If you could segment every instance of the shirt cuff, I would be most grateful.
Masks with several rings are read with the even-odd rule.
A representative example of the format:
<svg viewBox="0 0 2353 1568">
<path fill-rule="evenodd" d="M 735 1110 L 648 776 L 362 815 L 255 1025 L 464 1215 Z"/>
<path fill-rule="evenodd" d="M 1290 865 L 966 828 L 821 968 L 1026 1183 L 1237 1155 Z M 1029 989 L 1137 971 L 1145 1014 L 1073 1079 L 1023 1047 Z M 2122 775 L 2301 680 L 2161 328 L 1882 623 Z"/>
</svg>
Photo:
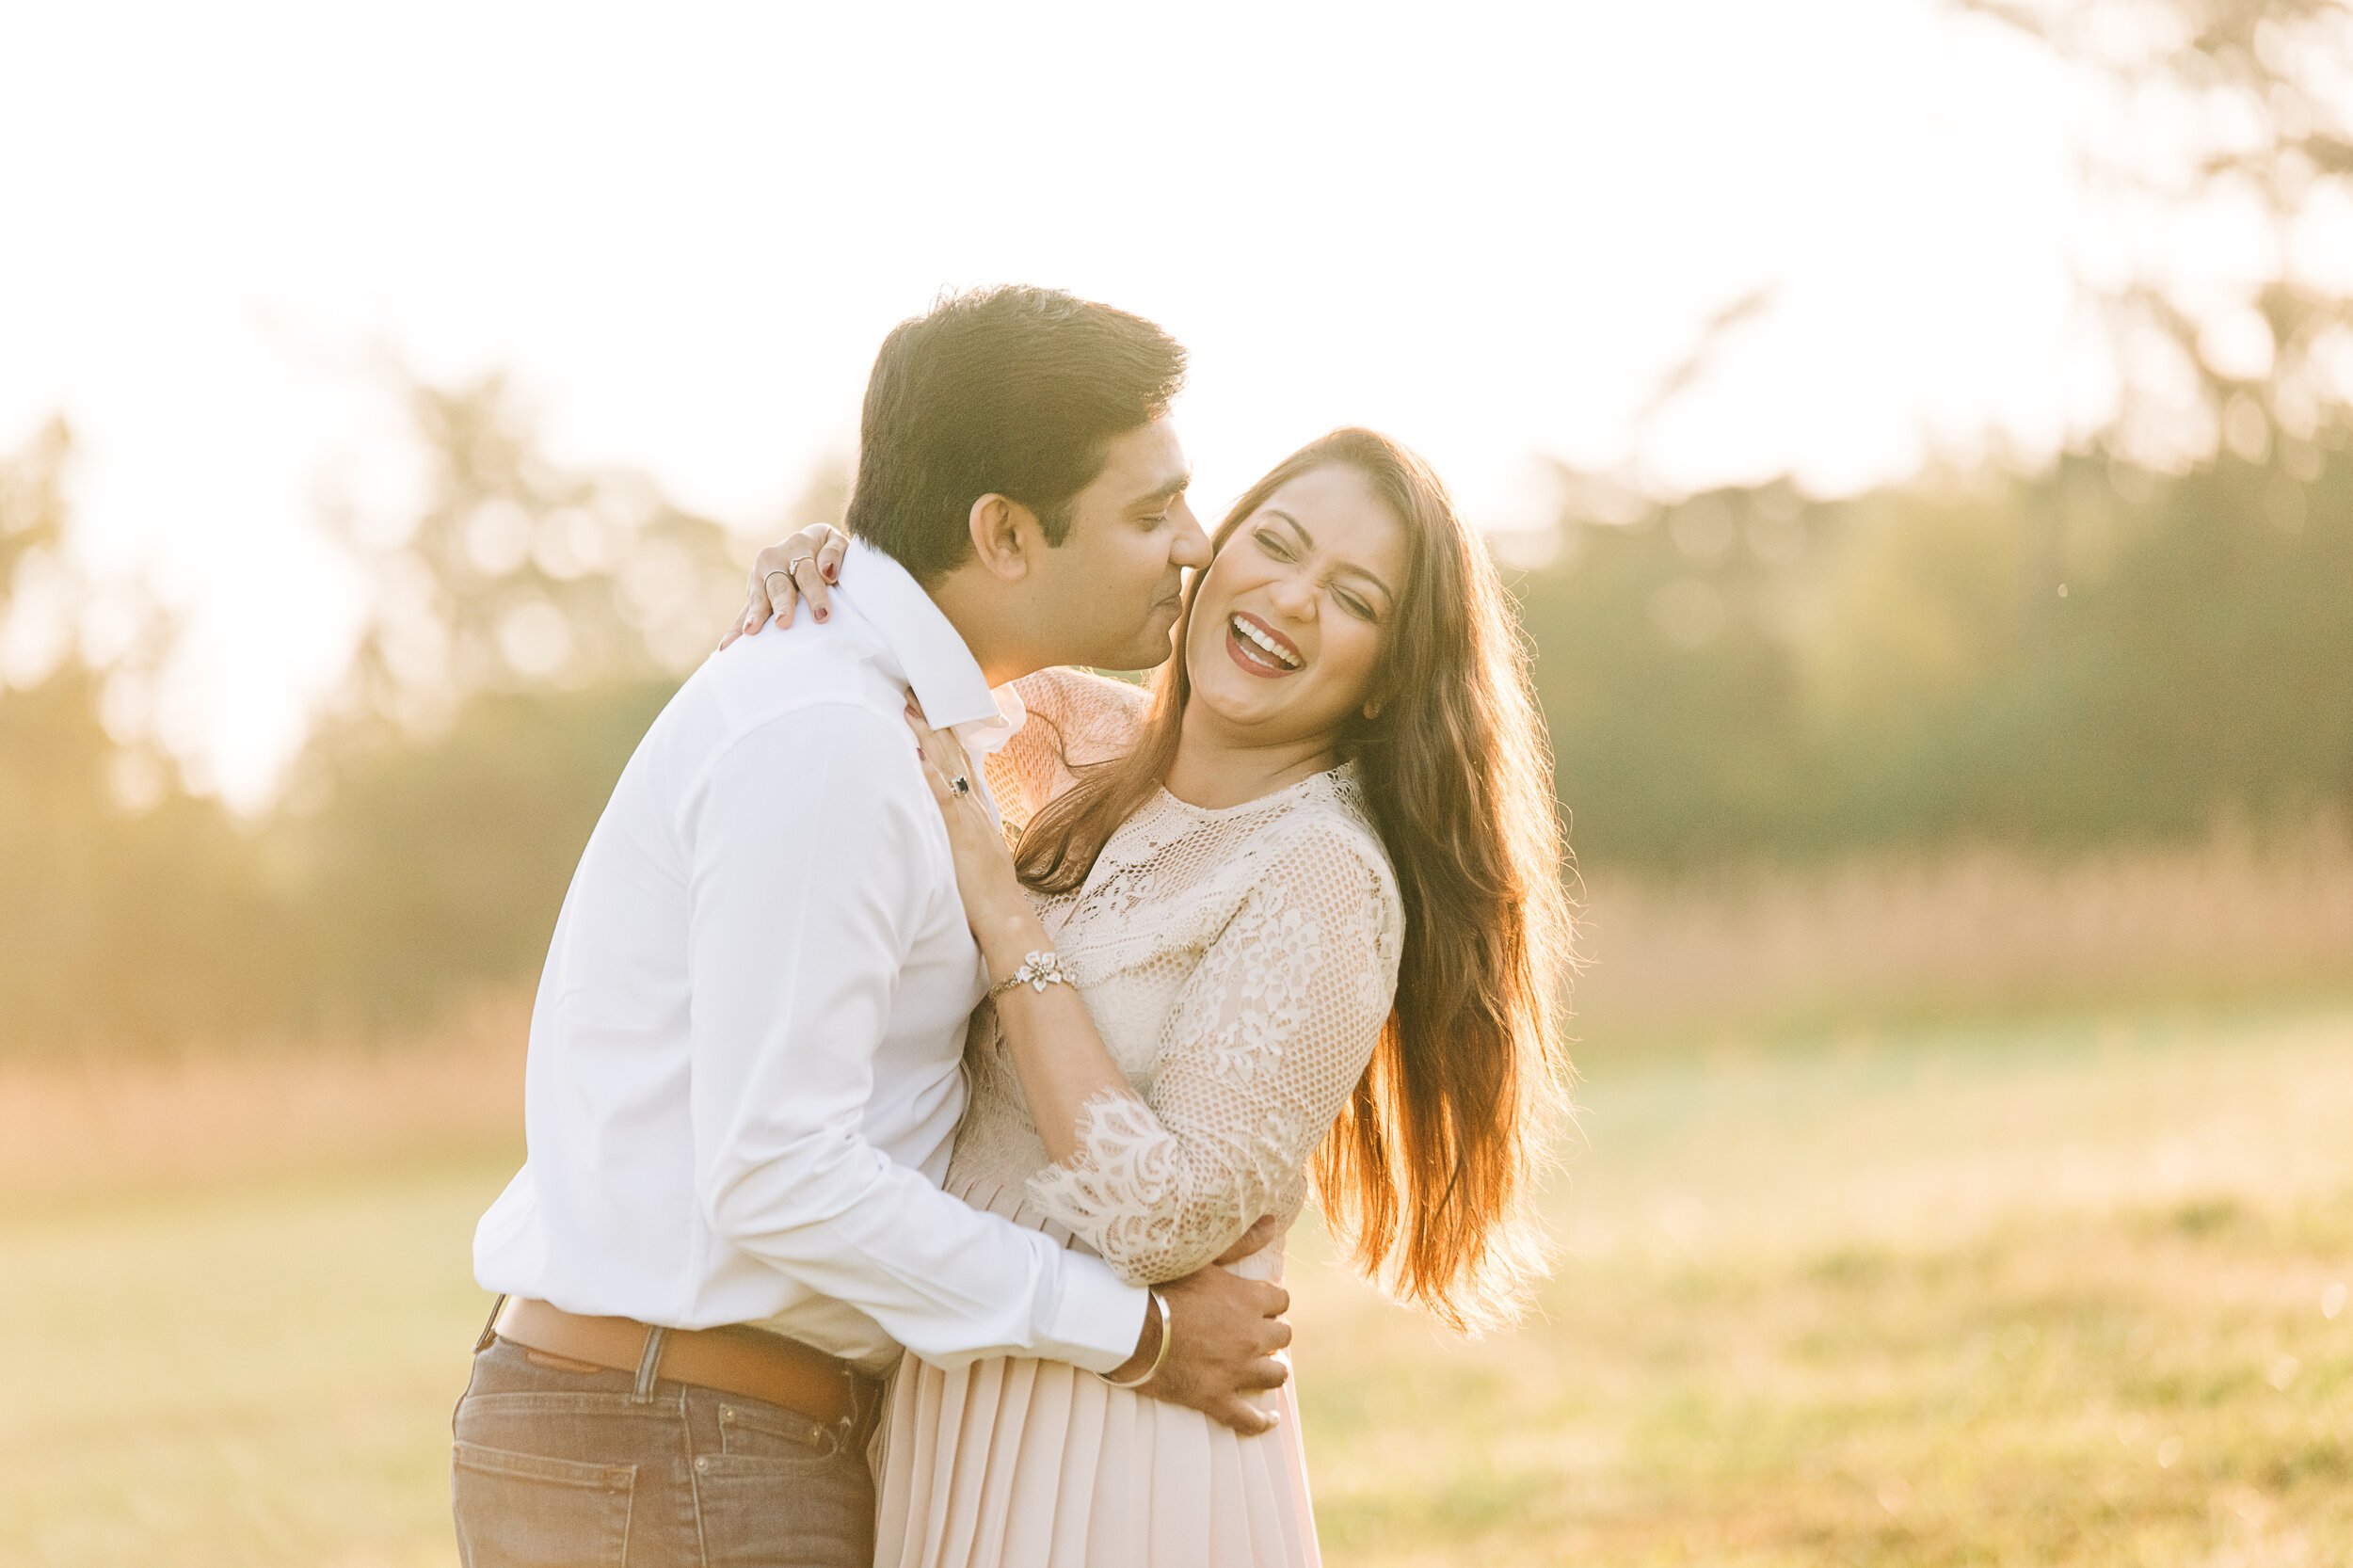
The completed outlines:
<svg viewBox="0 0 2353 1568">
<path fill-rule="evenodd" d="M 1123 1283 L 1102 1260 L 1083 1254 L 1066 1254 L 1063 1272 L 1063 1288 L 1050 1332 L 1055 1348 L 1040 1352 L 1048 1358 L 1064 1361 L 1086 1370 L 1106 1374 L 1134 1357 L 1150 1303 L 1147 1289 Z"/>
</svg>

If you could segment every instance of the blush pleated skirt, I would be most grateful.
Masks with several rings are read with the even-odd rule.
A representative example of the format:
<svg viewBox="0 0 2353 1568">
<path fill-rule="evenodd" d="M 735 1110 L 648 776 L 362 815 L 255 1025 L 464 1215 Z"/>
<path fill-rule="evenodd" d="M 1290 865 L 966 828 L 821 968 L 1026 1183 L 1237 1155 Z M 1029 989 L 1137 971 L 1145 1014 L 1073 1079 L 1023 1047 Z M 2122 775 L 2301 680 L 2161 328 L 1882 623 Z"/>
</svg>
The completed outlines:
<svg viewBox="0 0 2353 1568">
<path fill-rule="evenodd" d="M 1279 1412 L 1279 1423 L 1265 1435 L 1244 1438 L 1196 1412 L 1112 1387 L 1091 1373 L 1056 1362 L 997 1356 L 950 1372 L 909 1355 L 893 1377 L 872 1453 L 877 1472 L 877 1568 L 1321 1568 L 1296 1405 L 1289 1384 L 1262 1399 L 1261 1408 Z M 1070 1243 L 1069 1232 L 1027 1204 L 1021 1188 L 984 1185 L 957 1193 L 966 1201 Z M 1271 1248 L 1237 1270 L 1259 1277 L 1280 1276 L 1279 1248 Z"/>
</svg>

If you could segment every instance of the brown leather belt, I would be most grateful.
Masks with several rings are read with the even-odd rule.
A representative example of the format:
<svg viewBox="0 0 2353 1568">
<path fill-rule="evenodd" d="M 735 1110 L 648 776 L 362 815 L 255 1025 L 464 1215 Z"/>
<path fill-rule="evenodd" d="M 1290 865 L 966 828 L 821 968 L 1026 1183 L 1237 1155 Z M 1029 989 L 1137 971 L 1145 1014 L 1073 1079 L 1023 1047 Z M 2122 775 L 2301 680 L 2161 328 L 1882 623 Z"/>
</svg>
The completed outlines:
<svg viewBox="0 0 2353 1568">
<path fill-rule="evenodd" d="M 824 1425 L 853 1428 L 873 1412 L 875 1382 L 850 1363 L 781 1336 L 745 1325 L 696 1330 L 664 1330 L 656 1366 L 656 1376 L 784 1406 Z M 530 1351 L 617 1371 L 639 1371 L 651 1328 L 632 1319 L 575 1315 L 540 1301 L 513 1297 L 498 1311 L 491 1328 L 498 1336 Z"/>
</svg>

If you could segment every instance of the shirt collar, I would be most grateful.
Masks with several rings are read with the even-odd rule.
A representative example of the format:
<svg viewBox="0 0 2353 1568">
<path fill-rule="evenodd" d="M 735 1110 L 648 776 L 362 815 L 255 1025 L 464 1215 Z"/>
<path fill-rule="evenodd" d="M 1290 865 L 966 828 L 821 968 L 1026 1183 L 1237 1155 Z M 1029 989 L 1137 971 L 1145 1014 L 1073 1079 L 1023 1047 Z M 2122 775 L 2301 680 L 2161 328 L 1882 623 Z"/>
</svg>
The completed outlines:
<svg viewBox="0 0 2353 1568">
<path fill-rule="evenodd" d="M 853 538 L 848 546 L 836 592 L 877 630 L 931 725 L 952 729 L 972 753 L 982 757 L 999 748 L 1019 729 L 1027 717 L 1023 703 L 1010 685 L 994 693 L 961 635 L 914 577 L 897 559 L 864 540 Z"/>
</svg>

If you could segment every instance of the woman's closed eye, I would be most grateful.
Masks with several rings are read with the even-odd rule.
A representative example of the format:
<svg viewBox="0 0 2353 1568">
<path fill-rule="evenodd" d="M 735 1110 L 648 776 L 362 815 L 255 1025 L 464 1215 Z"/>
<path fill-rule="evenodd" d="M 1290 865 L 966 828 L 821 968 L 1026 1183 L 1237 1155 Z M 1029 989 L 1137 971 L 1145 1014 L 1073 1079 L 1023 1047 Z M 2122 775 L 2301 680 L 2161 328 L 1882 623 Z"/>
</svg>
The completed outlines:
<svg viewBox="0 0 2353 1568">
<path fill-rule="evenodd" d="M 1264 552 L 1280 562 L 1290 563 L 1300 559 L 1295 548 L 1279 534 L 1270 529 L 1260 528 L 1254 532 L 1254 540 Z M 1334 598 L 1352 616 L 1370 623 L 1378 623 L 1381 612 L 1362 595 L 1345 588 L 1334 588 Z"/>
</svg>

